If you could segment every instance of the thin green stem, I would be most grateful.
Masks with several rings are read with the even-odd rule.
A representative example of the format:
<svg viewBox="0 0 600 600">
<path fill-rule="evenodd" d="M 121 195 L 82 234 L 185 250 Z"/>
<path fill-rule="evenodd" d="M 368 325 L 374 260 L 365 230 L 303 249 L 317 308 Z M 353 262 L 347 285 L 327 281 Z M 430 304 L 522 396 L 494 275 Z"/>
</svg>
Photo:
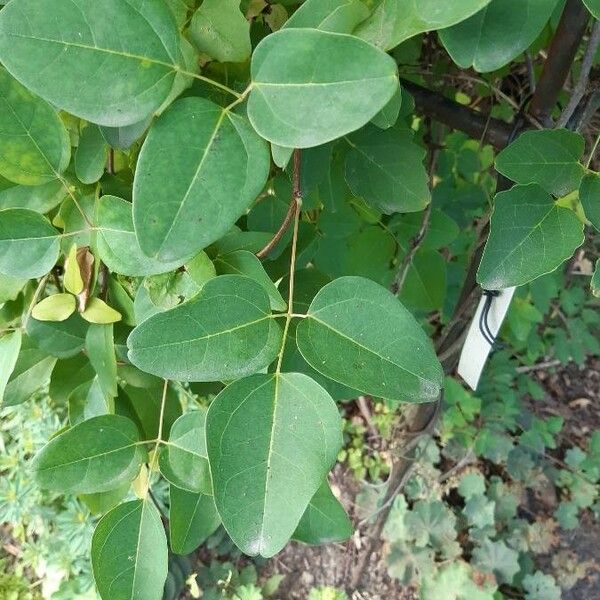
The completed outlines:
<svg viewBox="0 0 600 600">
<path fill-rule="evenodd" d="M 589 169 L 596 152 L 597 149 L 600 142 L 600 134 L 598 134 L 595 141 L 594 145 L 591 151 L 588 159 L 586 165 L 586 169 Z"/>
<path fill-rule="evenodd" d="M 183 75 L 188 76 L 204 82 L 214 86 L 234 96 L 239 99 L 243 95 L 238 92 L 227 86 L 202 75 L 198 74 L 188 71 L 177 68 L 174 69 Z"/>
<path fill-rule="evenodd" d="M 50 272 L 41 278 L 35 291 L 22 324 L 22 329 L 25 330 L 32 312 L 45 286 L 50 275 Z"/>
<path fill-rule="evenodd" d="M 295 278 L 295 274 L 298 234 L 299 221 L 302 202 L 302 195 L 300 187 L 300 176 L 301 154 L 299 149 L 294 149 L 294 156 L 293 183 L 292 202 L 294 206 L 293 227 L 289 281 L 288 298 L 288 306 L 284 328 L 282 342 L 277 362 L 276 373 L 280 373 L 284 354 L 287 337 L 291 320 L 294 315 L 293 309 L 293 305 Z"/>
<path fill-rule="evenodd" d="M 148 476 L 145 496 L 147 496 L 151 486 L 151 481 L 152 473 L 156 467 L 156 463 L 158 455 L 158 449 L 162 441 L 163 428 L 164 414 L 165 410 L 168 386 L 169 380 L 165 378 L 162 393 L 159 416 L 158 429 L 156 441 L 152 453 L 151 461 L 148 468 Z"/>
</svg>

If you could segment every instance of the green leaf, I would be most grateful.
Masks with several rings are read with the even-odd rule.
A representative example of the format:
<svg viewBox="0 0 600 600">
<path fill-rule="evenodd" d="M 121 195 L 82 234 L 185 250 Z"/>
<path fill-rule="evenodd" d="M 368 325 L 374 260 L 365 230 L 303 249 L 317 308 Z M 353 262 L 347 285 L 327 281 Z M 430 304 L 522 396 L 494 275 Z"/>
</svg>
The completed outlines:
<svg viewBox="0 0 600 600">
<path fill-rule="evenodd" d="M 0 60 L 11 74 L 29 89 L 54 105 L 91 122 L 114 127 L 138 123 L 158 108 L 171 92 L 176 72 L 182 62 L 179 32 L 169 8 L 160 0 L 97 0 L 92 3 L 77 0 L 75 4 L 70 0 L 16 0 L 2 10 L 0 17 Z"/>
<path fill-rule="evenodd" d="M 93 493 L 109 491 L 135 478 L 146 455 L 140 443 L 137 429 L 134 423 L 125 417 L 114 415 L 105 415 L 92 418 L 70 428 L 56 436 L 38 452 L 33 461 L 32 468 L 38 484 L 43 488 L 65 493 Z"/>
<path fill-rule="evenodd" d="M 221 522 L 212 497 L 201 493 L 195 493 L 180 489 L 171 484 L 170 491 L 169 526 L 171 550 L 176 554 L 185 555 L 193 552 L 211 535 L 216 531 Z"/>
<path fill-rule="evenodd" d="M 352 524 L 343 507 L 333 494 L 326 480 L 320 487 L 311 500 L 294 533 L 293 539 L 307 544 L 314 545 L 346 541 L 353 533 Z"/>
<path fill-rule="evenodd" d="M 65 360 L 59 360 L 56 364 L 53 370 L 50 382 L 49 393 L 51 399 L 58 404 L 66 404 L 72 392 L 77 388 L 92 381 L 95 373 L 93 368 L 87 356 L 81 353 Z"/>
<path fill-rule="evenodd" d="M 492 541 L 486 538 L 481 546 L 474 549 L 473 554 L 473 566 L 485 572 L 493 572 L 499 584 L 512 584 L 515 575 L 520 571 L 519 559 L 519 552 L 510 548 L 502 541 Z"/>
<path fill-rule="evenodd" d="M 443 550 L 447 544 L 457 538 L 456 523 L 456 518 L 451 508 L 439 500 L 418 500 L 412 510 L 406 514 L 405 521 L 408 538 L 414 540 L 416 546 L 423 547 L 429 545 L 439 551 Z"/>
<path fill-rule="evenodd" d="M 488 4 L 490 0 L 460 0 L 460 2 L 441 2 L 437 0 L 379 0 L 370 17 L 359 26 L 355 32 L 356 35 L 385 50 L 393 48 L 402 42 L 420 33 L 450 27 L 471 16 Z"/>
<path fill-rule="evenodd" d="M 440 38 L 454 62 L 462 68 L 474 67 L 475 71 L 484 72 L 494 71 L 508 64 L 526 50 L 535 41 L 551 16 L 557 4 L 557 0 L 492 0 L 485 8 L 470 18 L 450 28 L 440 32 Z"/>
<path fill-rule="evenodd" d="M 21 347 L 22 335 L 20 330 L 7 333 L 0 338 L 0 405 L 1 405 L 9 379 L 15 368 Z"/>
<path fill-rule="evenodd" d="M 85 345 L 85 339 L 88 326 L 77 312 L 64 321 L 60 322 L 39 321 L 35 319 L 29 319 L 27 326 L 27 332 L 32 341 L 41 349 L 50 354 L 58 358 L 67 358 L 75 355 L 81 351 Z"/>
<path fill-rule="evenodd" d="M 593 16 L 596 19 L 600 20 L 600 0 L 583 0 L 585 5 Z"/>
<path fill-rule="evenodd" d="M 113 324 L 91 324 L 87 331 L 85 345 L 88 357 L 97 375 L 100 387 L 106 397 L 115 397 L 117 394 L 117 365 L 114 345 Z"/>
<path fill-rule="evenodd" d="M 306 0 L 286 22 L 284 28 L 306 28 L 319 29 L 325 31 L 350 34 L 360 22 L 364 21 L 369 15 L 369 10 L 361 0 Z"/>
<path fill-rule="evenodd" d="M 425 235 L 420 244 L 420 248 L 425 249 L 437 249 L 449 246 L 455 240 L 459 237 L 460 230 L 458 224 L 449 216 L 441 210 L 437 209 L 433 209 L 430 214 L 429 223 Z M 423 213 L 406 213 L 408 214 L 398 215 L 391 219 L 388 225 L 389 229 L 396 234 L 396 239 L 404 252 L 408 252 L 414 239 L 418 234 L 422 226 L 424 217 Z"/>
<path fill-rule="evenodd" d="M 131 485 L 127 483 L 114 490 L 95 494 L 88 494 L 80 495 L 79 498 L 88 508 L 92 514 L 102 514 L 107 512 L 116 507 L 123 499 L 127 494 Z"/>
<path fill-rule="evenodd" d="M 286 311 L 287 305 L 277 288 L 264 269 L 261 262 L 253 253 L 244 250 L 240 250 L 235 252 L 220 256 L 215 259 L 215 264 L 218 274 L 235 274 L 244 275 L 254 280 L 262 286 L 269 296 L 271 308 L 275 311 Z"/>
<path fill-rule="evenodd" d="M 10 187 L 0 192 L 0 210 L 10 208 L 23 208 L 32 210 L 41 213 L 47 213 L 53 209 L 61 203 L 67 194 L 64 184 L 59 179 L 42 185 L 36 186 L 26 186 L 18 185 Z"/>
<path fill-rule="evenodd" d="M 13 406 L 18 405 L 30 399 L 32 395 L 47 384 L 56 361 L 56 359 L 34 346 L 28 337 L 23 337 L 21 348 L 17 361 L 5 389 L 3 406 Z"/>
<path fill-rule="evenodd" d="M 108 153 L 108 147 L 100 129 L 98 126 L 91 124 L 84 128 L 79 138 L 79 144 L 76 151 L 75 158 L 75 171 L 77 176 L 80 181 L 86 184 L 91 184 L 97 182 L 103 174 L 106 166 Z"/>
<path fill-rule="evenodd" d="M 69 318 L 76 310 L 76 299 L 71 293 L 59 293 L 47 297 L 35 305 L 31 313 L 32 318 L 42 321 L 63 321 Z"/>
<path fill-rule="evenodd" d="M 120 389 L 116 405 L 116 412 L 133 420 L 137 425 L 144 439 L 154 439 L 158 437 L 159 424 L 164 386 L 164 382 L 157 378 L 156 383 L 149 383 L 142 387 L 137 387 L 132 384 L 126 385 Z M 168 385 L 162 421 L 162 430 L 163 438 L 168 436 L 172 426 L 182 413 L 181 403 L 178 394 L 172 387 Z M 149 379 L 151 376 L 146 375 Z"/>
<path fill-rule="evenodd" d="M 598 259 L 596 263 L 595 268 L 590 284 L 593 295 L 598 298 L 600 297 L 600 259 Z"/>
<path fill-rule="evenodd" d="M 280 551 L 293 534 L 304 512 L 334 463 L 341 444 L 341 420 L 334 402 L 321 387 L 307 376 L 299 374 L 271 374 L 252 376 L 232 383 L 219 394 L 209 407 L 206 426 L 207 446 L 216 506 L 227 532 L 245 554 L 269 557 Z"/>
<path fill-rule="evenodd" d="M 186 98 L 176 102 L 153 125 L 141 150 L 136 171 L 133 194 L 133 217 L 137 236 L 143 252 L 163 262 L 189 259 L 227 233 L 261 191 L 267 179 L 270 165 L 268 147 L 252 130 L 246 119 L 225 110 L 210 101 L 200 98 Z M 173 177 L 173 165 L 177 165 L 177 176 Z"/>
<path fill-rule="evenodd" d="M 388 290 L 369 280 L 357 277 L 342 277 L 325 286 L 316 296 L 311 304 L 306 318 L 297 327 L 297 345 L 307 362 L 325 376 L 368 394 L 392 400 L 416 402 L 431 402 L 438 398 L 442 384 L 442 370 L 429 339 L 411 314 Z"/>
<path fill-rule="evenodd" d="M 385 106 L 397 90 L 398 82 L 396 65 L 391 58 L 367 43 L 352 36 L 309 29 L 285 29 L 264 38 L 254 51 L 251 64 L 252 88 L 248 104 L 248 115 L 253 126 L 262 137 L 280 146 L 302 148 L 320 145 L 342 136 L 363 126 Z"/>
<path fill-rule="evenodd" d="M 94 532 L 92 540 L 92 565 L 95 583 L 102 600 L 161 600 L 168 571 L 168 546 L 160 515 L 154 504 L 147 500 L 133 500 L 120 505 L 113 509 L 100 520 Z"/>
<path fill-rule="evenodd" d="M 536 571 L 533 575 L 527 574 L 523 579 L 523 587 L 525 590 L 525 600 L 560 600 L 562 596 L 560 587 L 556 583 L 554 577 L 545 574 L 540 571 Z"/>
<path fill-rule="evenodd" d="M 77 248 L 76 244 L 73 244 L 65 259 L 64 266 L 63 283 L 65 290 L 75 295 L 79 295 L 83 292 L 84 286 L 80 265 L 79 265 Z"/>
<path fill-rule="evenodd" d="M 402 107 L 402 98 L 403 96 L 401 88 L 399 84 L 394 96 L 391 99 L 371 121 L 375 125 L 381 129 L 388 129 L 394 125 L 397 121 Z"/>
<path fill-rule="evenodd" d="M 150 317 L 135 329 L 128 339 L 129 360 L 142 370 L 165 378 L 183 381 L 217 381 L 233 379 L 254 373 L 268 366 L 276 356 L 281 344 L 281 329 L 271 316 L 268 296 L 261 285 L 248 278 L 235 275 L 224 275 L 208 281 L 196 297 L 176 308 Z"/>
<path fill-rule="evenodd" d="M 442 309 L 446 293 L 446 262 L 441 254 L 435 251 L 427 250 L 420 250 L 414 257 L 409 267 L 399 299 L 410 309 L 427 312 Z"/>
<path fill-rule="evenodd" d="M 120 321 L 122 315 L 99 298 L 93 297 L 88 300 L 85 310 L 81 313 L 81 317 L 90 323 L 103 324 L 108 324 Z"/>
<path fill-rule="evenodd" d="M 32 186 L 48 183 L 56 179 L 69 165 L 71 151 L 69 137 L 65 127 L 54 109 L 43 100 L 32 94 L 8 74 L 6 70 L 0 67 L 0 174 L 15 183 Z M 0 32 L 2 20 L 5 9 L 0 17 Z"/>
<path fill-rule="evenodd" d="M 579 163 L 584 151 L 584 139 L 580 134 L 563 129 L 554 130 L 539 130 L 525 132 L 496 157 L 496 169 L 508 178 L 520 184 L 536 183 L 548 192 L 556 196 L 562 196 L 578 188 L 584 173 L 584 167 Z"/>
<path fill-rule="evenodd" d="M 596 173 L 588 173 L 582 180 L 579 191 L 579 198 L 586 217 L 597 230 L 600 231 L 600 174 Z"/>
<path fill-rule="evenodd" d="M 491 219 L 491 230 L 477 275 L 477 281 L 483 288 L 493 290 L 522 285 L 556 269 L 584 242 L 583 225 L 571 210 L 559 206 L 553 201 L 552 197 L 536 184 L 525 186 L 516 186 L 508 191 L 497 194 L 493 213 Z"/>
<path fill-rule="evenodd" d="M 0 273 L 16 277 L 32 279 L 45 275 L 55 264 L 58 258 L 60 247 L 58 231 L 52 227 L 46 218 L 32 210 L 22 209 L 7 209 L 0 211 Z"/>
<path fill-rule="evenodd" d="M 92 380 L 76 388 L 69 397 L 68 404 L 69 421 L 70 425 L 75 425 L 97 416 L 111 414 L 112 412 L 112 398 L 104 393 L 100 385 L 98 376 L 94 376 Z"/>
<path fill-rule="evenodd" d="M 115 196 L 105 195 L 100 198 L 97 203 L 98 251 L 100 258 L 112 272 L 130 276 L 142 276 L 160 274 L 174 270 L 180 267 L 184 261 L 180 259 L 172 262 L 161 262 L 144 254 L 139 245 L 134 229 L 131 203 Z"/>
<path fill-rule="evenodd" d="M 206 410 L 201 409 L 182 415 L 172 426 L 168 441 L 160 453 L 159 464 L 161 473 L 171 484 L 183 490 L 195 493 L 212 494 L 205 433 Z"/>
<path fill-rule="evenodd" d="M 428 185 L 429 179 L 423 164 L 425 149 L 412 142 L 412 134 L 407 130 L 388 129 L 382 130 L 374 126 L 368 126 L 347 139 L 352 148 L 347 155 L 345 169 L 346 179 L 353 193 L 362 198 L 373 207 L 387 214 L 398 212 L 420 212 L 429 204 L 431 198 Z"/>
<path fill-rule="evenodd" d="M 240 11 L 240 0 L 204 0 L 201 6 L 193 15 L 189 29 L 189 37 L 197 49 L 220 62 L 244 62 L 249 58 L 252 50 L 250 39 L 250 25 L 248 21 Z"/>
</svg>

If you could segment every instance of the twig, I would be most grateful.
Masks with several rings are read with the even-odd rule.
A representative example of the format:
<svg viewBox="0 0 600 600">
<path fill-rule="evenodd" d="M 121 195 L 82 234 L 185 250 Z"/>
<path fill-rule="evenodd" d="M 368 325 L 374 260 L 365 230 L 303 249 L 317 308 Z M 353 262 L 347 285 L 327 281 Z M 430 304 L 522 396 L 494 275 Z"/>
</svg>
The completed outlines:
<svg viewBox="0 0 600 600">
<path fill-rule="evenodd" d="M 295 268 L 297 248 L 298 232 L 299 221 L 302 202 L 302 193 L 300 181 L 301 175 L 301 151 L 295 148 L 293 158 L 293 172 L 292 193 L 293 217 L 294 224 L 293 229 L 290 265 L 287 311 L 285 317 L 286 319 L 284 327 L 281 347 L 277 362 L 276 373 L 279 374 L 281 370 L 288 332 L 291 320 L 294 314 L 293 309 L 293 303 L 295 279 Z"/>
<path fill-rule="evenodd" d="M 372 416 L 368 404 L 368 398 L 363 395 L 359 395 L 356 401 L 358 408 L 366 423 L 369 432 L 374 436 L 378 438 L 379 434 L 376 428 L 373 424 L 372 420 Z"/>
<path fill-rule="evenodd" d="M 600 21 L 596 21 L 593 27 L 581 66 L 579 78 L 573 90 L 571 97 L 556 124 L 557 128 L 565 127 L 571 118 L 585 94 L 588 83 L 591 70 L 593 66 L 596 53 L 600 44 Z"/>
<path fill-rule="evenodd" d="M 521 374 L 530 372 L 538 370 L 543 370 L 555 367 L 561 364 L 561 360 L 552 360 L 531 365 L 523 366 L 516 368 L 516 372 Z"/>
<path fill-rule="evenodd" d="M 464 468 L 464 467 L 477 461 L 477 458 L 472 450 L 473 449 L 469 449 L 463 458 L 457 463 L 452 467 L 444 473 L 439 476 L 438 481 L 440 483 L 442 483 Z"/>
<path fill-rule="evenodd" d="M 430 220 L 432 203 L 430 202 L 426 209 L 425 209 L 421 226 L 416 236 L 412 239 L 410 248 L 404 257 L 391 287 L 391 291 L 397 296 L 401 294 L 408 272 L 416 254 L 424 239 L 428 229 Z"/>
<path fill-rule="evenodd" d="M 293 194 L 287 213 L 280 227 L 273 237 L 256 255 L 259 259 L 265 258 L 273 249 L 282 238 L 289 227 L 294 217 L 296 210 L 297 200 L 294 194 Z"/>
<path fill-rule="evenodd" d="M 551 126 L 552 122 L 550 117 L 570 70 L 590 18 L 590 14 L 581 0 L 567 0 L 547 57 L 543 70 L 530 106 L 530 113 L 546 126 Z"/>
</svg>

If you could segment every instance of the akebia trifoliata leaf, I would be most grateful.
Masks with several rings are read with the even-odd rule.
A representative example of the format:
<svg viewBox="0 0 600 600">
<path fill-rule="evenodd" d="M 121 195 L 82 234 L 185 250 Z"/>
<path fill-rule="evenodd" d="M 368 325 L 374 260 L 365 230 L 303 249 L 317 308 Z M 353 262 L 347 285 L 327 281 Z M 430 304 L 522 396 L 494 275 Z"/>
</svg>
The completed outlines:
<svg viewBox="0 0 600 600">
<path fill-rule="evenodd" d="M 119 505 L 106 514 L 99 522 L 92 539 L 92 564 L 95 582 L 102 600 L 161 600 L 168 571 L 168 549 L 166 537 L 160 514 L 150 499 L 130 501 Z"/>
<path fill-rule="evenodd" d="M 402 42 L 420 33 L 449 27 L 469 17 L 488 4 L 491 0 L 469 0 L 451 1 L 429 0 L 379 0 L 370 17 L 359 25 L 354 34 L 385 50 L 393 48 Z"/>
<path fill-rule="evenodd" d="M 584 173 L 584 167 L 579 163 L 584 151 L 584 139 L 580 134 L 563 129 L 554 130 L 538 130 L 525 132 L 499 154 L 496 159 L 496 169 L 511 180 L 521 184 L 536 183 L 548 192 L 556 196 L 562 196 L 578 188 Z"/>
<path fill-rule="evenodd" d="M 284 28 L 310 28 L 333 32 L 350 34 L 358 24 L 369 16 L 369 11 L 365 3 L 360 0 L 306 0 L 285 23 Z"/>
<path fill-rule="evenodd" d="M 139 325 L 128 338 L 129 360 L 141 370 L 166 378 L 184 381 L 225 381 L 254 373 L 268 366 L 276 356 L 281 344 L 281 329 L 271 314 L 268 294 L 260 284 L 247 277 L 236 275 L 224 275 L 210 280 L 204 285 L 200 293 L 191 300 L 173 309 L 152 316 Z"/>
<path fill-rule="evenodd" d="M 56 179 L 67 167 L 70 161 L 71 151 L 68 133 L 54 108 L 30 92 L 17 81 L 4 69 L 0 66 L 0 174 L 15 183 L 31 186 L 48 183 Z"/>
<path fill-rule="evenodd" d="M 156 110 L 168 96 L 181 63 L 180 36 L 170 10 L 162 0 L 55 0 L 15 0 L 2 9 L 0 16 L 0 60 L 11 74 L 29 89 L 57 107 L 95 123 L 114 127 L 138 123 Z"/>
<path fill-rule="evenodd" d="M 323 287 L 312 301 L 306 318 L 297 327 L 297 344 L 306 361 L 315 369 L 327 377 L 368 394 L 393 400 L 415 402 L 430 402 L 438 399 L 443 379 L 442 370 L 430 340 L 412 315 L 392 293 L 374 282 L 360 277 L 342 277 Z"/>
<path fill-rule="evenodd" d="M 529 47 L 541 33 L 557 4 L 557 0 L 492 0 L 488 5 L 476 14 L 452 27 L 440 31 L 440 39 L 457 65 L 463 68 L 471 67 L 480 72 L 489 72 L 497 70 L 510 62 Z"/>
<path fill-rule="evenodd" d="M 251 64 L 252 88 L 248 104 L 248 115 L 253 126 L 260 135 L 271 142 L 285 147 L 304 148 L 320 145 L 342 136 L 363 126 L 383 108 L 396 92 L 398 83 L 397 69 L 393 59 L 369 44 L 353 36 L 310 29 L 284 29 L 263 39 L 254 51 Z"/>
<path fill-rule="evenodd" d="M 54 266 L 58 258 L 60 248 L 59 233 L 49 222 L 45 217 L 36 212 L 26 209 L 7 209 L 0 212 L 0 273 L 15 277 L 28 278 L 34 278 L 43 276 Z"/>
<path fill-rule="evenodd" d="M 35 305 L 32 311 L 31 316 L 35 319 L 43 321 L 63 321 L 69 318 L 74 312 L 76 308 L 76 297 L 69 293 L 60 293 L 54 294 L 45 298 Z"/>
<path fill-rule="evenodd" d="M 193 257 L 201 250 L 225 235 L 259 194 L 267 180 L 270 163 L 268 146 L 253 131 L 246 119 L 227 111 L 210 101 L 200 98 L 185 98 L 174 103 L 153 125 L 140 152 L 133 189 L 133 218 L 137 237 L 142 251 L 149 256 L 163 262 L 185 261 Z"/>
<path fill-rule="evenodd" d="M 225 528 L 238 547 L 247 554 L 269 557 L 280 551 L 293 534 L 308 505 L 335 461 L 342 442 L 340 417 L 334 402 L 323 388 L 306 375 L 289 373 L 256 375 L 232 383 L 220 393 L 209 407 L 206 426 L 208 456 L 212 477 L 215 503 Z"/>
<path fill-rule="evenodd" d="M 477 274 L 477 280 L 483 288 L 493 290 L 523 285 L 542 275 L 551 272 L 566 260 L 584 241 L 583 224 L 572 210 L 557 205 L 549 194 L 536 184 L 517 186 L 508 191 L 497 194 L 491 221 L 490 233 Z"/>
<path fill-rule="evenodd" d="M 141 276 L 161 274 L 177 269 L 184 261 L 180 259 L 172 262 L 163 262 L 148 256 L 142 252 L 135 234 L 132 213 L 132 204 L 120 198 L 104 194 L 97 202 L 97 226 L 98 230 L 97 245 L 99 255 L 101 259 L 113 272 L 130 276 Z"/>
<path fill-rule="evenodd" d="M 105 415 L 92 418 L 64 431 L 52 439 L 36 456 L 32 466 L 37 482 L 41 487 L 67 493 L 93 493 L 111 490 L 126 482 L 132 481 L 136 476 L 141 465 L 145 458 L 145 452 L 140 442 L 137 428 L 132 421 L 122 416 L 114 415 Z"/>
<path fill-rule="evenodd" d="M 412 141 L 412 133 L 407 130 L 398 130 L 394 128 L 383 130 L 371 125 L 348 137 L 347 140 L 351 147 L 346 159 L 345 168 L 346 179 L 354 194 L 362 198 L 373 207 L 387 214 L 422 211 L 430 202 L 431 197 L 428 185 L 429 179 L 423 163 L 425 152 L 423 148 Z"/>
</svg>

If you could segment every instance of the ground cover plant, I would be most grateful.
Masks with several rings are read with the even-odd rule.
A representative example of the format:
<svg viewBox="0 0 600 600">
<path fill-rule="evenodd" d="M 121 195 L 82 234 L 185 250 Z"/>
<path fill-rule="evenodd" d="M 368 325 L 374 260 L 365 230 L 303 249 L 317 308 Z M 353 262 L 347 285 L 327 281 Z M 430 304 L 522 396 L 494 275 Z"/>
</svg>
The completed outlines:
<svg viewBox="0 0 600 600">
<path fill-rule="evenodd" d="M 528 563 L 530 530 L 511 506 L 500 503 L 508 479 L 530 483 L 531 473 L 547 477 L 564 492 L 555 517 L 567 529 L 597 502 L 598 438 L 590 433 L 582 447 L 572 446 L 562 469 L 547 470 L 537 461 L 552 448 L 563 421 L 535 418 L 515 398 L 536 393 L 536 384 L 488 377 L 474 394 L 452 376 L 480 295 L 517 287 L 502 338 L 490 365 L 583 361 L 598 352 L 596 298 L 599 293 L 600 176 L 595 170 L 597 92 L 594 71 L 600 41 L 599 6 L 594 0 L 469 0 L 441 3 L 424 0 L 219 0 L 9 0 L 0 9 L 0 391 L 5 412 L 26 402 L 44 402 L 53 433 L 44 428 L 45 444 L 21 457 L 37 487 L 84 514 L 79 529 L 95 526 L 89 556 L 96 591 L 104 600 L 173 598 L 184 583 L 177 557 L 191 555 L 221 527 L 239 553 L 252 557 L 273 558 L 292 541 L 313 545 L 350 540 L 355 527 L 330 485 L 329 473 L 340 460 L 359 476 L 388 482 L 369 521 L 372 533 L 345 588 L 357 590 L 372 551 L 387 541 L 393 577 L 418 586 L 423 598 L 437 598 L 443 588 L 454 598 L 551 597 L 558 585 Z M 441 463 L 460 447 L 497 466 L 440 488 Z M 395 443 L 380 454 L 364 450 L 364 432 L 352 422 L 350 406 L 358 406 L 367 426 Z M 274 594 L 279 580 L 258 588 L 255 575 L 234 583 Z M 414 478 L 419 456 L 433 479 Z M 449 493 L 462 511 L 459 522 L 448 510 Z"/>
</svg>

